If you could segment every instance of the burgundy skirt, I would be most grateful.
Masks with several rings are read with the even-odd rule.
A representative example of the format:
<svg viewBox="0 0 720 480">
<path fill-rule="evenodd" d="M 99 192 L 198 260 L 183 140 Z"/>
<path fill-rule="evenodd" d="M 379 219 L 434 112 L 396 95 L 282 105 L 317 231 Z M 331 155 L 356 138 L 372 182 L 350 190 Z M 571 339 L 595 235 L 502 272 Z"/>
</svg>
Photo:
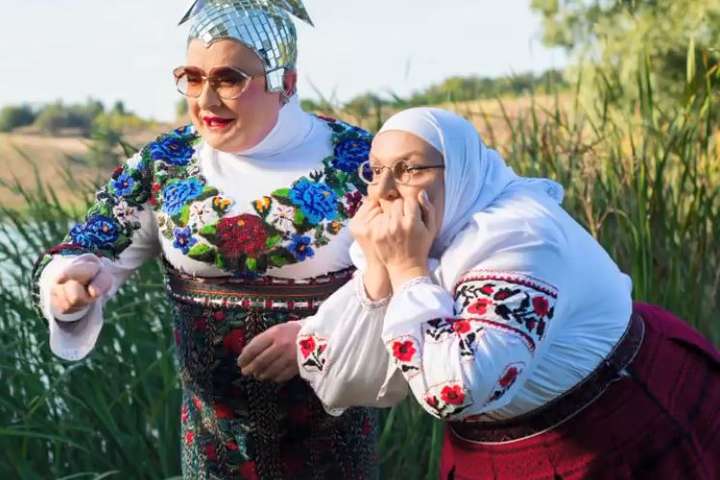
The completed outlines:
<svg viewBox="0 0 720 480">
<path fill-rule="evenodd" d="M 611 384 L 599 398 L 567 421 L 543 433 L 507 442 L 478 442 L 460 438 L 450 427 L 446 430 L 441 462 L 441 478 L 450 480 L 489 479 L 613 479 L 691 479 L 720 480 L 720 352 L 687 324 L 670 313 L 656 306 L 635 304 L 635 312 L 645 320 L 644 340 L 637 355 L 628 368 L 629 375 Z"/>
</svg>

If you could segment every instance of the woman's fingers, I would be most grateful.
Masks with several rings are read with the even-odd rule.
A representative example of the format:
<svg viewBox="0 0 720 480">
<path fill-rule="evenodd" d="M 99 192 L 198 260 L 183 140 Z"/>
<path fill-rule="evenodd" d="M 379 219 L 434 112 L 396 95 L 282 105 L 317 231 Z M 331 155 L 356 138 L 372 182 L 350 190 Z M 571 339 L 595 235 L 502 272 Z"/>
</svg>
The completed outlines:
<svg viewBox="0 0 720 480">
<path fill-rule="evenodd" d="M 245 346 L 237 360 L 237 365 L 242 369 L 249 366 L 255 358 L 267 349 L 273 344 L 273 336 L 271 331 L 267 330 L 253 338 L 254 339 Z"/>
<path fill-rule="evenodd" d="M 57 283 L 64 283 L 70 280 L 76 281 L 84 285 L 88 285 L 93 278 L 97 275 L 101 268 L 101 264 L 94 262 L 80 262 L 78 263 L 72 264 L 59 275 L 57 279 Z"/>
<path fill-rule="evenodd" d="M 107 293 L 111 288 L 113 283 L 113 279 L 112 275 L 105 270 L 101 269 L 99 273 L 92 279 L 87 289 L 88 293 L 93 299 L 97 299 L 101 297 Z"/>
<path fill-rule="evenodd" d="M 241 368 L 242 375 L 253 376 L 259 379 L 263 379 L 264 376 L 268 367 L 277 361 L 280 360 L 285 352 L 276 345 L 272 344 L 253 359 L 245 366 Z"/>
<path fill-rule="evenodd" d="M 438 225 L 436 225 L 436 212 L 435 208 L 430 201 L 427 192 L 423 189 L 418 196 L 419 203 L 422 211 L 422 218 L 427 228 L 431 233 L 435 234 L 438 229 Z"/>
<path fill-rule="evenodd" d="M 62 284 L 61 285 L 61 292 L 62 298 L 59 306 L 61 313 L 66 314 L 73 313 L 85 307 L 93 302 L 94 300 L 89 294 L 85 286 L 82 284 L 74 280 L 69 280 Z"/>
<path fill-rule="evenodd" d="M 395 228 L 399 225 L 401 220 L 403 216 L 403 203 L 404 203 L 402 198 L 398 198 L 392 202 L 388 211 L 388 215 L 390 226 L 391 228 L 395 227 Z"/>
<path fill-rule="evenodd" d="M 293 364 L 278 374 L 276 378 L 272 380 L 278 383 L 285 383 L 293 378 L 298 375 L 299 370 L 296 361 Z"/>
<path fill-rule="evenodd" d="M 257 377 L 260 380 L 279 382 L 286 381 L 285 379 L 287 375 L 294 372 L 294 373 L 291 377 L 298 372 L 297 360 L 295 355 L 291 356 L 284 355 L 273 362 L 262 372 L 258 372 Z"/>
</svg>

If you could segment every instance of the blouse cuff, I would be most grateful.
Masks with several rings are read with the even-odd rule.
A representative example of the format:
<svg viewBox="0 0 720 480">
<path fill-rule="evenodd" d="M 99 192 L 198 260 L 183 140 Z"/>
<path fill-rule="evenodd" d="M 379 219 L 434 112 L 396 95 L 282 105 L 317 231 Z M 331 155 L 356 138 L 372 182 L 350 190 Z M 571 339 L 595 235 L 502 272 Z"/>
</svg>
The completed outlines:
<svg viewBox="0 0 720 480">
<path fill-rule="evenodd" d="M 406 334 L 420 324 L 435 318 L 451 318 L 454 314 L 454 303 L 451 296 L 444 288 L 433 283 L 429 277 L 417 277 L 404 283 L 391 299 L 384 319 L 383 340 L 388 341 L 400 335 Z"/>
<path fill-rule="evenodd" d="M 377 310 L 386 307 L 389 303 L 392 296 L 388 296 L 384 298 L 376 300 L 371 299 L 368 295 L 364 285 L 363 272 L 359 271 L 354 277 L 356 297 L 357 299 L 364 309 L 369 310 Z"/>
</svg>

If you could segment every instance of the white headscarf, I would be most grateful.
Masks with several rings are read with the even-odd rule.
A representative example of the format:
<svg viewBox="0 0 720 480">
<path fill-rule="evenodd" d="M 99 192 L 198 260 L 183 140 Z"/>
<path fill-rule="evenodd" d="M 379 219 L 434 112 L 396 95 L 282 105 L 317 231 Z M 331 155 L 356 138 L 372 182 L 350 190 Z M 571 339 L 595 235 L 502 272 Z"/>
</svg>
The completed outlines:
<svg viewBox="0 0 720 480">
<path fill-rule="evenodd" d="M 417 136 L 438 150 L 444 157 L 445 202 L 442 225 L 435 241 L 431 255 L 437 258 L 450 245 L 453 239 L 471 220 L 474 214 L 485 209 L 508 188 L 522 184 L 530 188 L 543 190 L 560 204 L 564 195 L 563 187 L 551 180 L 520 177 L 508 166 L 498 152 L 486 147 L 474 126 L 463 118 L 451 112 L 436 108 L 421 107 L 404 110 L 394 115 L 384 123 L 378 134 L 388 131 L 403 131 Z M 358 267 L 363 268 L 364 258 L 358 245 L 354 244 L 351 250 L 352 257 Z"/>
</svg>

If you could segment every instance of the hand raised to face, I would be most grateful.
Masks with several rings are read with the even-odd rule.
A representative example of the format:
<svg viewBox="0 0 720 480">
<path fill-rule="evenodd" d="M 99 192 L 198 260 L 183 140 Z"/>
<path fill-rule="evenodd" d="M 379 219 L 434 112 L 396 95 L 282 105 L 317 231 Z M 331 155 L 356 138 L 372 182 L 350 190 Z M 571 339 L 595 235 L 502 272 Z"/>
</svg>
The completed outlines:
<svg viewBox="0 0 720 480">
<path fill-rule="evenodd" d="M 374 214 L 367 224 L 368 232 L 364 234 L 365 240 L 377 257 L 387 268 L 394 290 L 407 280 L 419 276 L 427 275 L 427 262 L 431 246 L 438 232 L 437 218 L 434 206 L 430 202 L 425 191 L 421 191 L 416 198 L 412 197 L 399 197 L 384 204 L 385 207 L 380 214 L 373 210 Z"/>
</svg>

